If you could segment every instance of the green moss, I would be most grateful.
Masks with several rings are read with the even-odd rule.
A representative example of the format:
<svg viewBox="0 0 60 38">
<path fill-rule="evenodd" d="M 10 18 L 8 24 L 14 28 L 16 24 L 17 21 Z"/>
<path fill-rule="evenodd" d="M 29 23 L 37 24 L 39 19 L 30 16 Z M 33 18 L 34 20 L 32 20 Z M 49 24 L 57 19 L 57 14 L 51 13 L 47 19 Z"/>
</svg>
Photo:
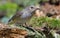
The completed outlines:
<svg viewBox="0 0 60 38">
<path fill-rule="evenodd" d="M 55 27 L 60 28 L 60 20 L 55 19 L 55 18 L 44 17 L 40 17 L 38 18 L 34 17 L 30 20 L 30 24 L 33 26 L 41 26 L 45 23 L 49 25 L 47 26 L 50 26 L 54 28 Z"/>
</svg>

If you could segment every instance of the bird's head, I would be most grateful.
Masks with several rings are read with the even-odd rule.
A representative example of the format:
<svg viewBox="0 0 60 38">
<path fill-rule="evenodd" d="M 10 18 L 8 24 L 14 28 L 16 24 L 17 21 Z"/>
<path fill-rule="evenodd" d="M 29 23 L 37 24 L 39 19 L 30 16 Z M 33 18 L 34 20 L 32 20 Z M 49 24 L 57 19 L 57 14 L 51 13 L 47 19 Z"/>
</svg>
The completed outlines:
<svg viewBox="0 0 60 38">
<path fill-rule="evenodd" d="M 36 10 L 40 8 L 34 5 L 31 5 L 22 10 L 19 14 L 20 14 L 22 15 L 19 17 L 24 18 L 30 17 L 34 15 Z"/>
<path fill-rule="evenodd" d="M 31 5 L 26 8 L 31 12 L 29 13 L 31 13 L 38 9 L 41 9 L 37 6 L 35 5 Z"/>
</svg>

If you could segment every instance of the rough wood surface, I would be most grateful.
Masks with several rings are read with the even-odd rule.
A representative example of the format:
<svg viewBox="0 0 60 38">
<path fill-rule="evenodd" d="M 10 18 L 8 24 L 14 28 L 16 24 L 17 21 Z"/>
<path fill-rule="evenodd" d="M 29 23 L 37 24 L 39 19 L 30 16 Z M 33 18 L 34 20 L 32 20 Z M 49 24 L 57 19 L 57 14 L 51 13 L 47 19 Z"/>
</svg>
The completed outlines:
<svg viewBox="0 0 60 38">
<path fill-rule="evenodd" d="M 25 38 L 26 35 L 27 37 L 27 32 L 28 31 L 17 28 L 12 28 L 7 25 L 5 25 L 0 23 L 0 29 L 1 27 L 0 32 L 0 38 Z"/>
</svg>

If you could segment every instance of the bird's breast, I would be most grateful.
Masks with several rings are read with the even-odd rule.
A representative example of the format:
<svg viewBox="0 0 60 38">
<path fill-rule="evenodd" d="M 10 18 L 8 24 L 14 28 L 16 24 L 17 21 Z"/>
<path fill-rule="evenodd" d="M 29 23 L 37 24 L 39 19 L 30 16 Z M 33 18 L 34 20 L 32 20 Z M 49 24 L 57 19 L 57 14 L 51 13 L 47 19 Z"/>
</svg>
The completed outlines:
<svg viewBox="0 0 60 38">
<path fill-rule="evenodd" d="M 27 12 L 25 14 L 24 12 L 21 16 L 22 20 L 23 19 L 31 17 L 32 14 Z"/>
</svg>

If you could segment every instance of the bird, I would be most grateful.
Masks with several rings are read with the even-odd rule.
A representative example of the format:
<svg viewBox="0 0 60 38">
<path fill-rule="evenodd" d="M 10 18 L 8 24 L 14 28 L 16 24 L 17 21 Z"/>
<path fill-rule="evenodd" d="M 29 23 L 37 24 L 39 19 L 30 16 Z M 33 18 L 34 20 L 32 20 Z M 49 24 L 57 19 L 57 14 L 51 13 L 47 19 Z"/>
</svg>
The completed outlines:
<svg viewBox="0 0 60 38">
<path fill-rule="evenodd" d="M 35 5 L 32 5 L 28 6 L 21 11 L 19 9 L 14 16 L 8 21 L 8 25 L 10 23 L 23 24 L 30 20 L 31 18 L 35 13 L 34 11 L 40 8 L 38 7 L 35 6 Z"/>
</svg>

